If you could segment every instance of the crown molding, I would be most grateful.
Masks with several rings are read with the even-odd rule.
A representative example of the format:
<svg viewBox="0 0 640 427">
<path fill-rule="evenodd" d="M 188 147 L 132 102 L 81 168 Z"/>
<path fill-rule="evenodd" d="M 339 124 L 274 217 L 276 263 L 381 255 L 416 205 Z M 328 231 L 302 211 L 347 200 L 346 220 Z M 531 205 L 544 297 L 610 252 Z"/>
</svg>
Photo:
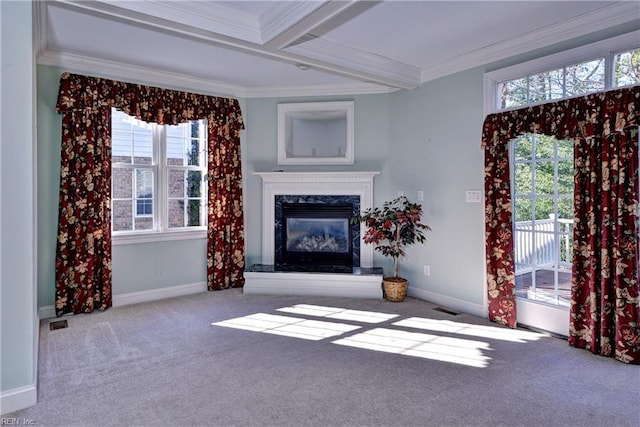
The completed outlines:
<svg viewBox="0 0 640 427">
<path fill-rule="evenodd" d="M 356 83 L 336 84 L 321 84 L 309 85 L 287 86 L 257 86 L 245 88 L 247 98 L 264 98 L 314 96 L 362 95 L 383 94 L 395 92 L 400 89 L 369 83 Z"/>
<path fill-rule="evenodd" d="M 246 87 L 175 73 L 166 72 L 128 64 L 108 61 L 82 56 L 52 51 L 45 51 L 37 56 L 37 64 L 60 67 L 70 72 L 83 73 L 94 76 L 121 80 L 143 84 L 150 84 L 180 90 L 187 90 L 215 96 L 224 96 L 244 98 L 287 97 L 312 96 L 326 96 L 372 94 L 382 94 L 392 92 L 396 89 L 369 83 L 324 84 L 289 86 L 262 86 Z"/>
<path fill-rule="evenodd" d="M 187 90 L 209 95 L 245 98 L 245 87 L 181 74 L 162 71 L 134 65 L 103 60 L 84 56 L 52 51 L 46 51 L 37 56 L 37 64 L 59 67 L 74 73 L 85 73 L 93 76 L 114 79 L 119 79 L 133 83 L 157 85 L 178 90 Z"/>
<path fill-rule="evenodd" d="M 589 34 L 604 29 L 636 20 L 640 21 L 638 3 L 634 1 L 626 1 L 617 3 L 583 15 L 522 36 L 509 39 L 441 62 L 437 65 L 424 69 L 421 76 L 421 83 L 474 67 L 497 61 L 526 52 Z"/>
</svg>

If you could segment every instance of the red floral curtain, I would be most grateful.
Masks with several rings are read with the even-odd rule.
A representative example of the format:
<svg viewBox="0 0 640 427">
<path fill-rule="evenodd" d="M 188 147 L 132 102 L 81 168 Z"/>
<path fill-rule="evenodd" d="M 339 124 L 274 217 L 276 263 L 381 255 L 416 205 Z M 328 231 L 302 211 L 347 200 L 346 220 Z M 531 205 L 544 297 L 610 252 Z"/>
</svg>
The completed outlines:
<svg viewBox="0 0 640 427">
<path fill-rule="evenodd" d="M 576 144 L 575 157 L 575 217 L 582 219 L 574 223 L 574 248 L 569 342 L 572 346 L 589 349 L 593 353 L 614 357 L 622 362 L 640 364 L 640 344 L 638 275 L 638 234 L 636 213 L 638 205 L 638 126 L 624 128 L 623 132 L 609 133 L 605 136 L 582 139 Z"/>
<path fill-rule="evenodd" d="M 111 287 L 112 280 L 111 259 L 111 219 L 110 215 L 111 179 L 111 131 L 110 126 L 111 110 L 105 106 L 67 111 L 62 119 L 61 161 L 58 234 L 56 257 L 56 314 L 91 312 L 96 308 L 104 310 L 112 306 Z"/>
<path fill-rule="evenodd" d="M 196 94 L 67 73 L 62 73 L 56 110 L 63 115 L 63 123 L 58 242 L 56 261 L 56 314 L 91 312 L 95 307 L 103 309 L 111 307 L 111 296 L 110 161 L 110 108 L 114 107 L 145 121 L 173 125 L 192 120 L 207 119 L 209 130 L 209 215 L 207 276 L 209 289 L 221 289 L 244 284 L 244 240 L 239 131 L 244 127 L 238 100 Z M 90 191 L 96 193 L 90 197 L 83 197 Z"/>
<path fill-rule="evenodd" d="M 241 287 L 244 283 L 244 237 L 241 164 L 240 155 L 240 138 L 239 133 L 243 121 L 233 120 L 228 123 L 214 127 L 209 126 L 208 172 L 209 176 L 208 195 L 208 229 L 207 282 L 209 290 L 218 290 L 233 287 Z"/>
<path fill-rule="evenodd" d="M 592 345 L 594 340 L 590 330 L 601 329 L 602 321 L 591 319 L 597 311 L 600 318 L 605 317 L 609 319 L 606 323 L 618 335 L 602 340 L 604 345 L 619 341 L 623 337 L 626 342 L 640 343 L 638 295 L 638 250 L 637 217 L 638 194 L 637 137 L 632 137 L 638 126 L 640 111 L 640 86 L 607 92 L 490 115 L 484 121 L 482 142 L 485 153 L 485 224 L 489 319 L 512 327 L 516 327 L 515 285 L 508 147 L 509 140 L 526 133 L 538 133 L 576 141 L 576 174 L 573 279 L 570 344 L 578 346 Z M 606 233 L 627 238 L 594 239 L 590 237 L 592 229 L 582 226 L 595 218 L 581 216 L 588 212 L 602 211 L 621 205 L 619 216 L 605 220 L 616 222 L 614 230 Z M 585 195 L 582 174 L 588 174 L 589 180 L 596 179 L 591 171 L 580 171 L 581 162 L 600 170 L 601 183 L 595 182 Z M 616 145 L 607 155 L 595 155 L 602 146 L 590 150 L 586 144 L 592 144 L 597 140 L 608 141 L 609 146 Z M 601 247 L 593 255 L 585 245 L 590 240 Z M 633 363 L 639 363 L 637 349 L 635 358 L 619 357 Z M 616 298 L 606 304 L 595 302 L 599 298 Z M 614 262 L 617 268 L 612 270 L 609 255 L 615 253 Z M 615 150 L 628 143 L 623 154 L 615 154 Z M 601 266 L 601 253 L 606 260 Z"/>
</svg>

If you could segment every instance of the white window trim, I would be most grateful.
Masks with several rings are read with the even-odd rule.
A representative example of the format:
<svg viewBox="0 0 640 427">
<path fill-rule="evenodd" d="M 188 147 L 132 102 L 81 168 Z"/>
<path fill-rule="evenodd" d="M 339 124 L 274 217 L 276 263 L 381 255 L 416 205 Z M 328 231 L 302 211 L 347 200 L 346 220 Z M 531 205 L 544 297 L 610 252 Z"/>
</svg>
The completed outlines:
<svg viewBox="0 0 640 427">
<path fill-rule="evenodd" d="M 189 240 L 207 239 L 207 230 L 200 227 L 196 230 L 185 230 L 154 232 L 121 232 L 117 235 L 112 235 L 112 245 L 142 244 L 143 243 L 153 243 L 161 241 L 166 241 Z"/>
<path fill-rule="evenodd" d="M 497 70 L 485 73 L 484 78 L 484 112 L 485 116 L 492 113 L 508 111 L 546 103 L 560 101 L 561 99 L 546 100 L 540 103 L 523 105 L 499 110 L 497 107 L 498 103 L 497 83 L 518 78 L 524 76 L 544 72 L 556 68 L 579 63 L 601 57 L 607 58 L 611 66 L 615 54 L 637 48 L 640 44 L 640 30 L 626 34 L 540 58 Z M 613 70 L 605 69 L 605 90 L 612 89 Z"/>
</svg>

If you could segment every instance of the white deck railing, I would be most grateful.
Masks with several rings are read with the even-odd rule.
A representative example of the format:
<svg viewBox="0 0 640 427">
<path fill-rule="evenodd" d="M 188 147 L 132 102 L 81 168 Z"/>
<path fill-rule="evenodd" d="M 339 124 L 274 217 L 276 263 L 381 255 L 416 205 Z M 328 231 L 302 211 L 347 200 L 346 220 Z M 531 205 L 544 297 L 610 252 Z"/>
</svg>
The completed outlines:
<svg viewBox="0 0 640 427">
<path fill-rule="evenodd" d="M 514 224 L 515 265 L 517 273 L 529 271 L 542 267 L 559 268 L 567 268 L 571 266 L 571 259 L 573 224 L 573 220 L 567 219 L 551 219 L 528 221 L 519 221 Z"/>
</svg>

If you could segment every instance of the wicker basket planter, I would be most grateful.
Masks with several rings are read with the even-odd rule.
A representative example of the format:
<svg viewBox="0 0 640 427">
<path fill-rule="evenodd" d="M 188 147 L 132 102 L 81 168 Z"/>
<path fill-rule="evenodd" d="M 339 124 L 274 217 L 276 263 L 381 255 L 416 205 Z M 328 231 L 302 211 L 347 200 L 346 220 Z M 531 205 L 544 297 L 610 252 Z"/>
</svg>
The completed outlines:
<svg viewBox="0 0 640 427">
<path fill-rule="evenodd" d="M 402 302 L 405 298 L 408 285 L 408 281 L 404 278 L 386 277 L 383 280 L 383 288 L 384 298 L 389 301 L 394 302 Z"/>
</svg>

